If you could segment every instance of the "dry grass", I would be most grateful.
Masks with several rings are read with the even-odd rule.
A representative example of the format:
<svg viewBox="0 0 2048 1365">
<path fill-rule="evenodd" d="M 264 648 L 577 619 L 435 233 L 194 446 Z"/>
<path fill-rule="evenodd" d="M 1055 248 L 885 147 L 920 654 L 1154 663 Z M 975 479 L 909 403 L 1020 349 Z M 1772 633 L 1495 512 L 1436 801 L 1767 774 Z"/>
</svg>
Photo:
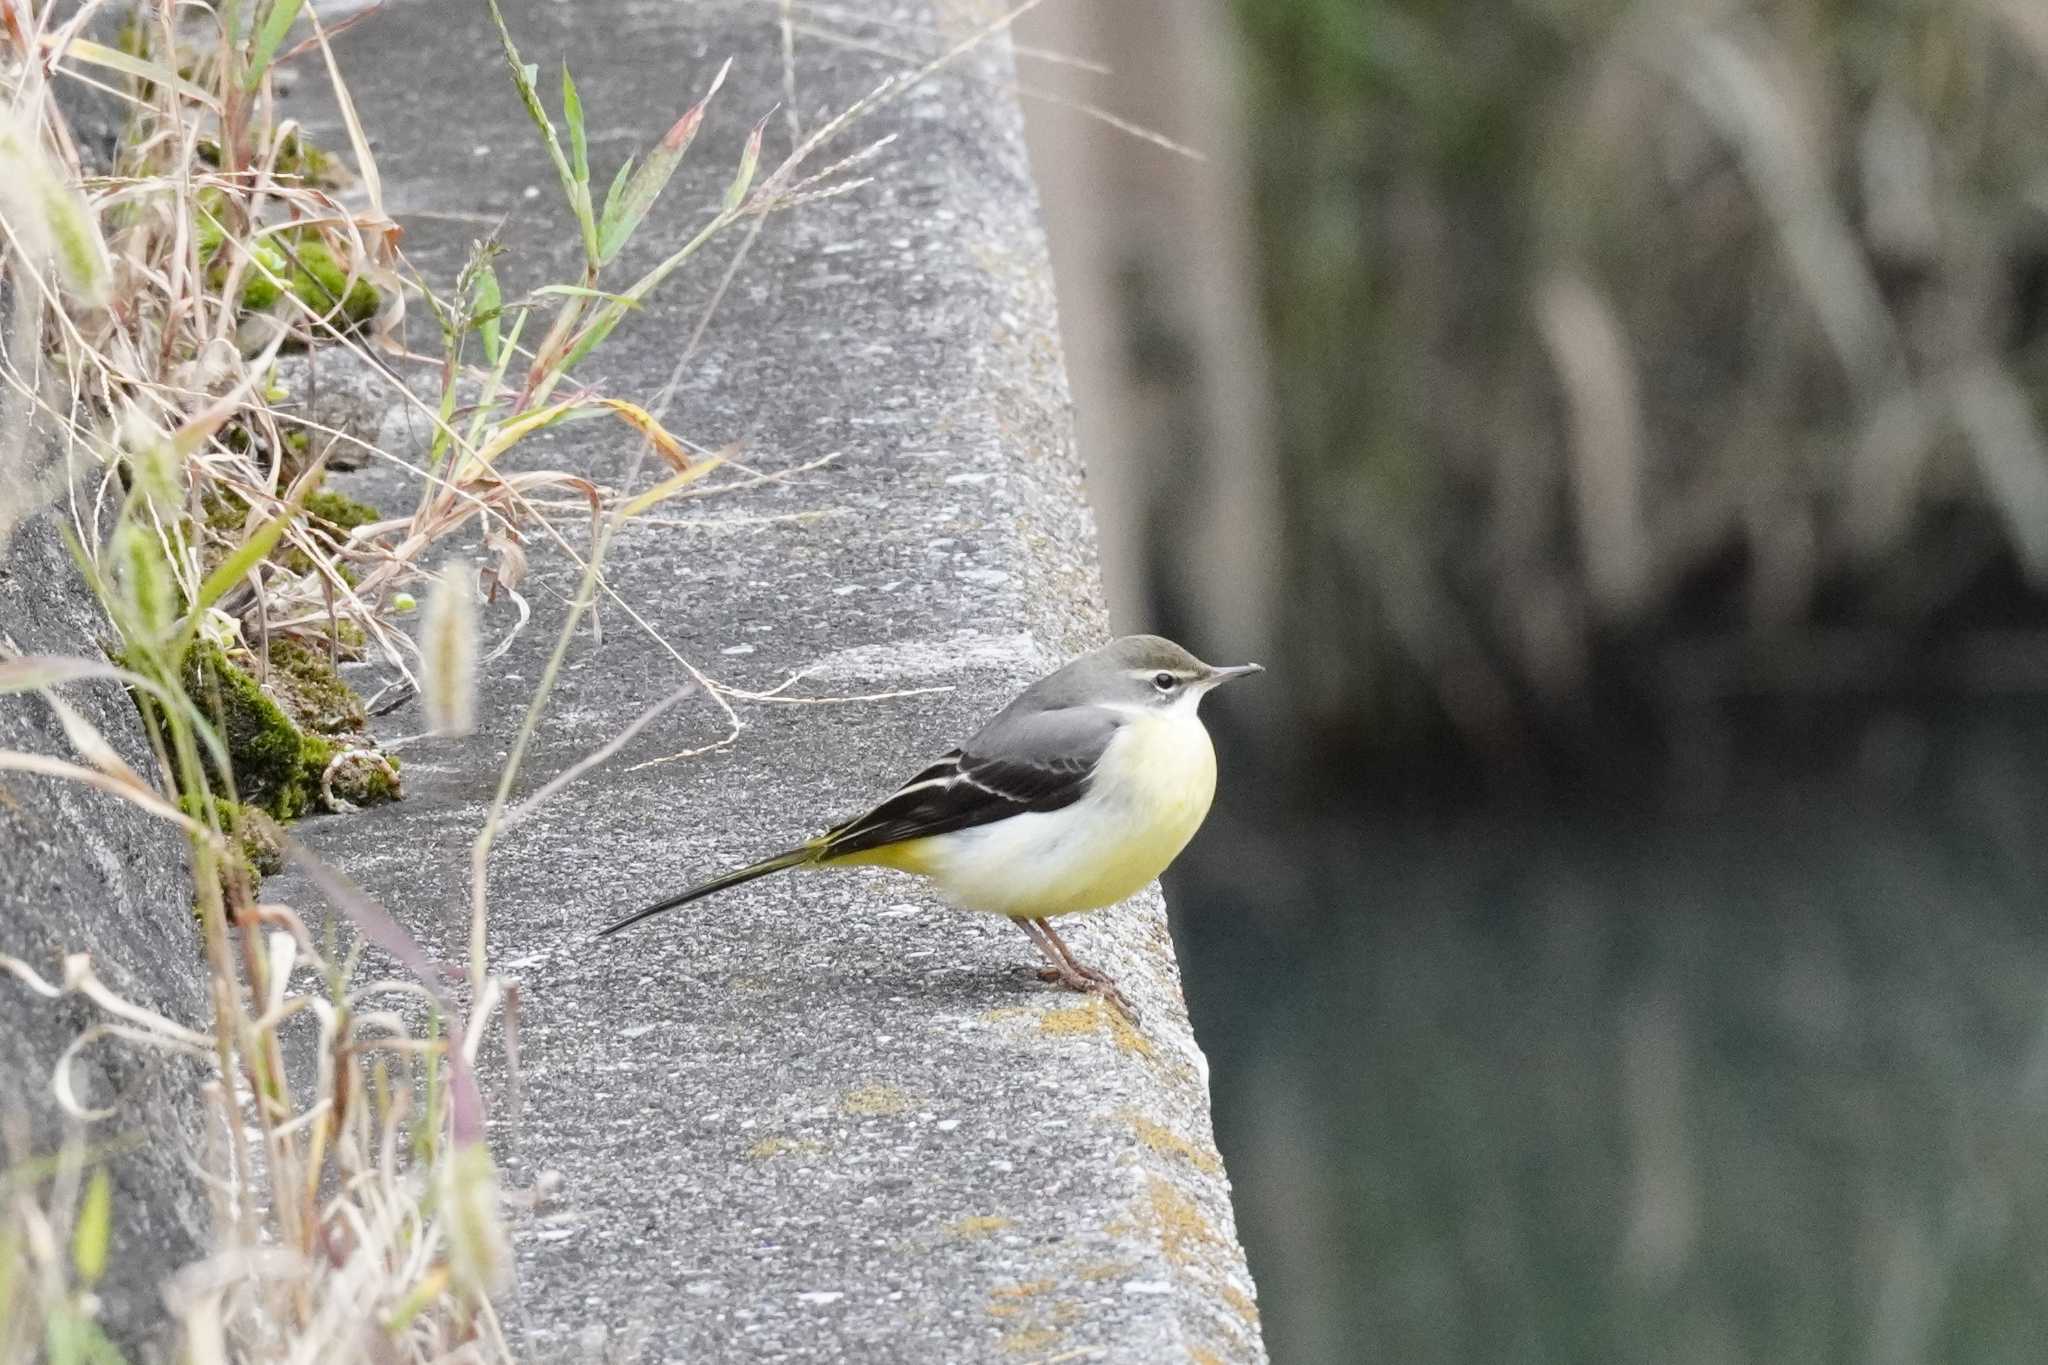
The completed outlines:
<svg viewBox="0 0 2048 1365">
<path fill-rule="evenodd" d="M 511 1274 L 500 1190 L 474 1067 L 487 1030 L 516 1011 L 517 985 L 491 972 L 483 951 L 493 839 L 620 748 L 669 698 L 570 771 L 514 806 L 522 760 L 576 632 L 602 595 L 660 641 L 601 571 L 620 528 L 669 500 L 744 486 L 760 476 L 698 484 L 720 461 L 665 429 L 666 392 L 645 404 L 579 386 L 574 375 L 629 311 L 721 233 L 850 189 L 887 139 L 827 162 L 821 152 L 851 126 L 1009 23 L 1002 15 L 812 129 L 768 166 L 758 124 L 707 226 L 651 271 L 619 285 L 606 272 L 658 204 L 725 74 L 602 196 L 593 191 L 581 99 L 566 69 L 552 115 L 495 7 L 488 9 L 585 253 L 579 278 L 507 294 L 486 241 L 445 291 L 418 276 L 401 253 L 368 137 L 315 13 L 298 0 L 156 7 L 112 41 L 94 41 L 86 18 L 5 4 L 10 122 L 0 128 L 0 180 L 13 308 L 0 378 L 0 456 L 22 470 L 0 501 L 0 536 L 53 501 L 120 638 L 120 660 L 0 657 L 0 693 L 37 693 L 62 719 L 76 759 L 0 751 L 0 767 L 87 782 L 177 826 L 189 840 L 213 1017 L 205 1032 L 141 1009 L 105 988 L 83 955 L 46 965 L 0 956 L 0 973 L 38 996 L 82 996 L 103 1019 L 75 1042 L 170 1049 L 211 1063 L 217 1249 L 164 1287 L 186 1360 L 511 1359 L 497 1304 Z M 424 691 L 433 723 L 454 733 L 474 723 L 479 593 L 517 594 L 533 540 L 579 563 L 583 576 L 472 849 L 472 937 L 461 968 L 431 960 L 392 915 L 286 837 L 286 849 L 361 941 L 348 949 L 286 905 L 264 903 L 236 850 L 237 761 L 222 738 L 218 697 L 191 685 L 193 651 L 206 646 L 260 674 L 282 640 L 366 652 Z M 72 1136 L 52 1159 L 15 1155 L 0 1183 L 0 1361 L 113 1359 L 92 1318 L 112 1213 L 89 1108 L 70 1090 L 68 1053 L 52 1080 Z M 346 348 L 434 433 L 426 451 L 379 450 L 281 407 L 275 365 L 286 348 Z M 533 433 L 593 412 L 625 422 L 638 453 L 620 488 L 557 470 L 504 471 L 503 457 Z M 306 513 L 329 458 L 349 448 L 414 472 L 419 496 L 407 513 L 339 531 Z M 58 691 L 84 679 L 118 680 L 143 700 L 163 786 L 132 770 Z M 349 136 L 346 157 L 313 148 L 276 109 L 273 81 L 280 62 L 324 71 Z M 85 80 L 119 97 L 128 121 L 110 165 L 84 158 L 52 84 Z M 423 307 L 443 342 L 438 359 L 407 354 L 398 323 Z M 661 642 L 739 730 L 730 697 L 783 700 L 721 687 Z M 566 500 L 593 528 L 582 552 L 549 518 Z M 287 1072 L 288 1032 L 317 1060 L 317 1075 Z M 417 590 L 431 601 L 418 640 L 399 626 Z M 435 567 L 470 536 L 483 570 Z M 366 972 L 364 947 L 405 969 L 397 980 Z M 47 435 L 60 458 L 32 469 Z"/>
</svg>

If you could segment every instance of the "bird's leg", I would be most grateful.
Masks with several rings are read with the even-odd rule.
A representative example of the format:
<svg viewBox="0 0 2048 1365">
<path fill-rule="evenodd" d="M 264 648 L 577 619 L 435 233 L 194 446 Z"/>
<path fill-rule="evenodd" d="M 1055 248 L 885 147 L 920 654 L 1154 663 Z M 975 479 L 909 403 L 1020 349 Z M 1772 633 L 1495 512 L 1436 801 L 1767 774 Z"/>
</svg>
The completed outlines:
<svg viewBox="0 0 2048 1365">
<path fill-rule="evenodd" d="M 1079 962 L 1045 918 L 1021 919 L 1015 921 L 1032 939 L 1053 966 L 1039 972 L 1041 979 L 1080 993 L 1099 995 L 1135 1023 L 1138 1013 L 1107 974 Z"/>
<path fill-rule="evenodd" d="M 1043 920 L 1019 917 L 1012 920 L 1031 939 L 1033 943 L 1052 965 L 1038 972 L 1040 979 L 1049 982 L 1060 982 L 1064 985 L 1070 977 L 1077 983 L 1081 981 L 1066 958 L 1046 940 Z M 1077 984 L 1069 988 L 1080 989 L 1081 985 Z"/>
<path fill-rule="evenodd" d="M 1075 974 L 1088 981 L 1099 983 L 1109 983 L 1107 975 L 1080 962 L 1056 932 L 1048 918 L 1037 920 L 1038 928 L 1045 940 L 1056 953 L 1063 964 Z"/>
</svg>

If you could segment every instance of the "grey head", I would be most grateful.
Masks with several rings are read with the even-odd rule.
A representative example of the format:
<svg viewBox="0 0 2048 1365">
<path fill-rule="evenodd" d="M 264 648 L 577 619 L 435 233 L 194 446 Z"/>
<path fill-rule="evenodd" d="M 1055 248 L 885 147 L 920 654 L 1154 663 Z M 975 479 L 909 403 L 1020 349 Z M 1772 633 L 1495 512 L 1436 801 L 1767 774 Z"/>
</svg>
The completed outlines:
<svg viewBox="0 0 2048 1365">
<path fill-rule="evenodd" d="M 1173 641 L 1152 634 L 1123 636 L 1081 656 L 1028 688 L 1011 709 L 1056 710 L 1080 706 L 1104 706 L 1128 713 L 1197 706 L 1201 697 L 1225 681 L 1264 671 L 1257 663 L 1220 667 L 1207 664 Z"/>
</svg>

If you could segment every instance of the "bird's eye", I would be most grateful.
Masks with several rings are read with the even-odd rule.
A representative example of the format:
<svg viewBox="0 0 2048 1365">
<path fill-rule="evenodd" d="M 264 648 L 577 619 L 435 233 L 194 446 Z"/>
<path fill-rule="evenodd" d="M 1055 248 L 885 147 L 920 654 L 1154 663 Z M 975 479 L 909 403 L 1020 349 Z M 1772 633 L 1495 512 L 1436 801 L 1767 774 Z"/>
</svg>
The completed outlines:
<svg viewBox="0 0 2048 1365">
<path fill-rule="evenodd" d="M 1154 675 L 1152 680 L 1153 684 L 1160 692 L 1165 693 L 1173 691 L 1179 681 L 1175 675 L 1169 672 L 1162 671 Z"/>
</svg>

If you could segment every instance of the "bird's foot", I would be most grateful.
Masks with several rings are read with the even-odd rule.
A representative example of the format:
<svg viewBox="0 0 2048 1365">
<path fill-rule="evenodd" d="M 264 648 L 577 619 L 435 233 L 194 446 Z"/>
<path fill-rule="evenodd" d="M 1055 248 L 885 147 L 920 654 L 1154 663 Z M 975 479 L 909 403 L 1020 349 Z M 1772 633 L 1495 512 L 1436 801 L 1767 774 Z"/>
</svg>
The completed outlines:
<svg viewBox="0 0 2048 1365">
<path fill-rule="evenodd" d="M 1037 973 L 1041 980 L 1078 993 L 1097 996 L 1116 1009 L 1134 1026 L 1139 1020 L 1138 1012 L 1112 979 L 1104 973 L 1081 964 L 1075 964 L 1070 968 L 1043 968 Z"/>
</svg>

